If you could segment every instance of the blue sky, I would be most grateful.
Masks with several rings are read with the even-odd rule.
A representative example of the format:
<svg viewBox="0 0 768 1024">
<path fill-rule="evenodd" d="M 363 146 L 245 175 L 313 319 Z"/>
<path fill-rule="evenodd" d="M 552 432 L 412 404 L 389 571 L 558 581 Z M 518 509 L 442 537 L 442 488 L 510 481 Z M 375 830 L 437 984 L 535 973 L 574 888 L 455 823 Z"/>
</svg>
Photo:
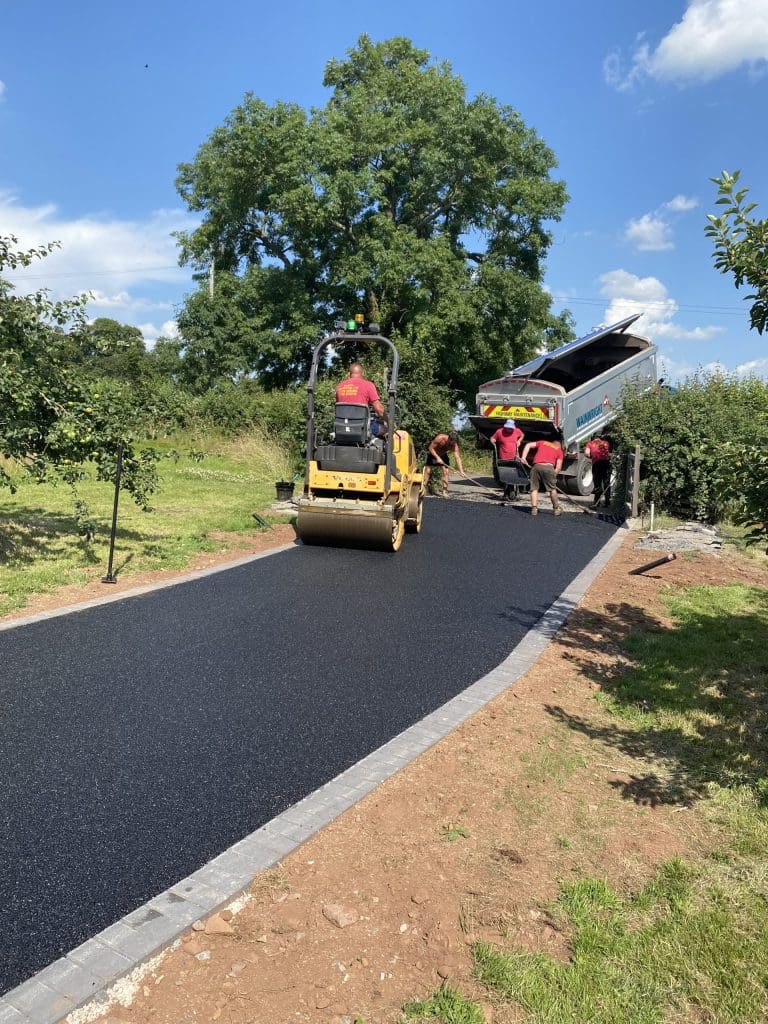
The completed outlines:
<svg viewBox="0 0 768 1024">
<path fill-rule="evenodd" d="M 475 4 L 394 0 L 379 4 L 348 0 L 270 4 L 237 0 L 216 4 L 194 0 L 134 0 L 130 6 L 83 0 L 69 5 L 49 0 L 0 0 L 0 232 L 17 234 L 27 246 L 59 238 L 63 250 L 13 278 L 21 290 L 47 285 L 57 297 L 90 290 L 96 296 L 89 313 L 140 325 L 150 345 L 160 332 L 172 333 L 175 308 L 192 285 L 188 272 L 177 267 L 172 231 L 192 223 L 173 186 L 177 163 L 192 159 L 198 146 L 249 90 L 270 102 L 282 98 L 307 106 L 325 103 L 322 76 L 327 59 L 342 56 L 364 31 L 376 39 L 405 34 L 462 75 L 470 95 L 484 91 L 513 106 L 555 151 L 571 197 L 548 260 L 546 282 L 559 307 L 571 308 L 580 333 L 634 311 L 645 310 L 641 328 L 658 343 L 672 376 L 715 363 L 768 376 L 768 340 L 748 330 L 748 307 L 729 279 L 715 272 L 703 226 L 716 198 L 710 176 L 739 167 L 762 216 L 768 216 L 768 0 L 645 0 L 641 2 L 480 0 Z"/>
</svg>

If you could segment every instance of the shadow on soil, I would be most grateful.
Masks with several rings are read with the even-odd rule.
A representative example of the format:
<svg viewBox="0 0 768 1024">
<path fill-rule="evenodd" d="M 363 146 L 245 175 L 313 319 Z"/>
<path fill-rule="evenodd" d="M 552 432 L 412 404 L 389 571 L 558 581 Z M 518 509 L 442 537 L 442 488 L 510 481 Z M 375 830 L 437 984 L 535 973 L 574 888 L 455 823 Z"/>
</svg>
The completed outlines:
<svg viewBox="0 0 768 1024">
<path fill-rule="evenodd" d="M 577 609 L 561 642 L 566 647 L 565 656 L 603 691 L 598 696 L 613 718 L 596 723 L 552 705 L 546 709 L 554 719 L 633 758 L 649 760 L 655 769 L 645 774 L 617 771 L 613 786 L 626 798 L 645 805 L 686 805 L 704 796 L 710 783 L 726 786 L 743 784 L 754 786 L 764 805 L 768 805 L 768 641 L 768 592 L 749 587 L 751 609 L 716 615 L 700 609 L 689 610 L 672 629 L 640 608 L 625 603 L 608 606 L 606 615 Z M 602 652 L 614 656 L 601 664 Z"/>
</svg>

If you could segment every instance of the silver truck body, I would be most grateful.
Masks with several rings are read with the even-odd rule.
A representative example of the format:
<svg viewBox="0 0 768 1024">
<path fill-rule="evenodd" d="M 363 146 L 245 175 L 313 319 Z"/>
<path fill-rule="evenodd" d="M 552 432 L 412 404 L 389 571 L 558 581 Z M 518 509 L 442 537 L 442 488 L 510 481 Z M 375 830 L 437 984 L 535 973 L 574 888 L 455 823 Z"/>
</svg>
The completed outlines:
<svg viewBox="0 0 768 1024">
<path fill-rule="evenodd" d="M 591 493 L 591 465 L 578 450 L 591 435 L 604 429 L 618 414 L 621 391 L 627 383 L 643 392 L 652 389 L 657 383 L 656 348 L 650 341 L 627 330 L 642 314 L 636 314 L 608 327 L 602 327 L 585 336 L 516 368 L 504 377 L 482 384 L 478 392 L 476 414 L 469 418 L 481 437 L 488 438 L 510 417 L 524 433 L 526 441 L 558 438 L 566 452 L 561 480 L 572 493 Z"/>
</svg>

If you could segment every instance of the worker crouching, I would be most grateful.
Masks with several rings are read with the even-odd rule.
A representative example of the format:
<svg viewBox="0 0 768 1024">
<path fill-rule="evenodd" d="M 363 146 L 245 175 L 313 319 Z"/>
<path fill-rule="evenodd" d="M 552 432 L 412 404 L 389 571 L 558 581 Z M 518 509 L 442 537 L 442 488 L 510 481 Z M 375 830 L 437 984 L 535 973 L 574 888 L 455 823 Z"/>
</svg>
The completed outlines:
<svg viewBox="0 0 768 1024">
<path fill-rule="evenodd" d="M 531 515 L 538 515 L 538 496 L 539 490 L 542 485 L 548 492 L 552 505 L 554 515 L 559 516 L 562 512 L 557 494 L 557 478 L 562 468 L 564 455 L 562 447 L 557 442 L 541 441 L 534 441 L 526 444 L 523 450 L 521 460 L 525 466 L 529 465 L 528 459 L 529 453 L 534 452 L 533 461 L 530 476 L 530 485 Z"/>
</svg>

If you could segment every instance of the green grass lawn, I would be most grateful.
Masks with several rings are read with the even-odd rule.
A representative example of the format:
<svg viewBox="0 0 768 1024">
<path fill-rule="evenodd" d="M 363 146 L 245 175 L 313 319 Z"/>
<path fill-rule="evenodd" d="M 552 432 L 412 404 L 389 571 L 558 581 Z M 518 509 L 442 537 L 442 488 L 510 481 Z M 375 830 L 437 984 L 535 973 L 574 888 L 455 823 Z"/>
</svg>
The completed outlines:
<svg viewBox="0 0 768 1024">
<path fill-rule="evenodd" d="M 659 800 L 691 809 L 711 837 L 710 854 L 688 864 L 676 859 L 659 865 L 654 877 L 639 891 L 622 894 L 597 877 L 562 882 L 558 901 L 549 911 L 569 940 L 571 956 L 566 962 L 521 949 L 512 952 L 479 942 L 472 948 L 476 975 L 498 1007 L 535 1024 L 683 1024 L 758 1024 L 768 1019 L 768 593 L 753 586 L 694 587 L 669 593 L 666 603 L 676 626 L 670 630 L 652 629 L 632 637 L 626 645 L 634 667 L 619 677 L 603 681 L 599 699 L 614 724 L 598 731 L 606 742 L 641 753 L 654 765 L 653 784 Z M 430 999 L 406 1005 L 405 1020 L 468 1024 L 482 1021 L 478 1005 L 446 985 Z"/>
<path fill-rule="evenodd" d="M 163 458 L 159 464 L 160 488 L 152 498 L 153 512 L 141 512 L 126 493 L 121 495 L 114 571 L 124 575 L 150 569 L 184 567 L 197 552 L 219 550 L 224 544 L 212 534 L 257 532 L 251 513 L 275 499 L 275 481 L 291 477 L 288 460 L 280 449 L 256 436 L 229 442 L 178 437 L 170 441 L 153 443 L 164 455 L 177 450 L 179 459 Z M 19 490 L 14 494 L 0 488 L 0 615 L 24 606 L 29 593 L 49 593 L 64 585 L 83 583 L 106 568 L 114 488 L 89 478 L 77 487 L 98 525 L 96 537 L 92 544 L 84 544 L 77 535 L 71 490 L 65 485 L 36 484 L 18 470 L 14 474 Z M 207 452 L 201 462 L 189 458 L 190 450 Z"/>
</svg>

